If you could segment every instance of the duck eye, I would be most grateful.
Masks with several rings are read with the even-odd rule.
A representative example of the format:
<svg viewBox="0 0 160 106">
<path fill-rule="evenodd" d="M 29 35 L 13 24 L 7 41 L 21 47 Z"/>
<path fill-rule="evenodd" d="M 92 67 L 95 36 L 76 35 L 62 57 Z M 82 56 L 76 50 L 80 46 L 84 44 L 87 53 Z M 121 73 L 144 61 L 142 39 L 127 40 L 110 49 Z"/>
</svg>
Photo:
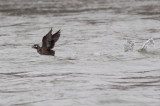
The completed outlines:
<svg viewBox="0 0 160 106">
<path fill-rule="evenodd" d="M 35 49 L 37 46 L 38 45 L 34 45 Z"/>
</svg>

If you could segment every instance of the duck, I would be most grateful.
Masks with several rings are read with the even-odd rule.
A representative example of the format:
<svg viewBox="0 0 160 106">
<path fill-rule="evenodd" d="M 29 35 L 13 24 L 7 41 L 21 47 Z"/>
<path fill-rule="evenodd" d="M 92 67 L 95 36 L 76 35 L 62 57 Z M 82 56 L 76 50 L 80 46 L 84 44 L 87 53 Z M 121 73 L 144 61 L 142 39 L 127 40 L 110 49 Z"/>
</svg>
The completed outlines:
<svg viewBox="0 0 160 106">
<path fill-rule="evenodd" d="M 42 46 L 41 47 L 37 44 L 35 44 L 31 47 L 35 49 L 36 49 L 39 54 L 42 55 L 46 55 L 55 56 L 55 51 L 51 49 L 53 49 L 55 45 L 55 44 L 58 40 L 60 36 L 61 31 L 59 29 L 56 33 L 52 34 L 52 27 L 51 30 L 44 36 L 43 37 L 42 42 Z"/>
</svg>

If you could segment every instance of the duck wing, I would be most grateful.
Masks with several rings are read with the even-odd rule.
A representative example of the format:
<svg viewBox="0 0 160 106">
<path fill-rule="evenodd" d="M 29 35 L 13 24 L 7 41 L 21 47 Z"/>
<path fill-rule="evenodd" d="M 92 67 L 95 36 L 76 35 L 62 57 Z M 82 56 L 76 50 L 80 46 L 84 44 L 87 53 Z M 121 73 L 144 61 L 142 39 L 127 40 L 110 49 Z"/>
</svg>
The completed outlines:
<svg viewBox="0 0 160 106">
<path fill-rule="evenodd" d="M 60 36 L 60 30 L 58 31 L 52 35 L 52 40 L 55 42 L 57 42 Z"/>
<path fill-rule="evenodd" d="M 58 40 L 60 36 L 60 30 L 58 31 L 51 36 L 51 40 L 49 42 L 49 47 L 46 48 L 49 49 L 49 50 L 53 48 L 54 48 L 55 44 Z"/>
<path fill-rule="evenodd" d="M 42 42 L 42 47 L 44 47 L 48 49 L 49 50 L 53 48 L 55 44 L 56 41 L 57 43 L 58 38 L 59 40 L 60 34 L 60 30 L 55 33 L 52 35 L 52 29 L 43 37 Z"/>
<path fill-rule="evenodd" d="M 52 27 L 51 30 L 43 37 L 42 42 L 42 47 L 47 48 L 49 45 L 48 40 L 49 42 L 49 38 L 51 38 L 52 34 Z"/>
</svg>

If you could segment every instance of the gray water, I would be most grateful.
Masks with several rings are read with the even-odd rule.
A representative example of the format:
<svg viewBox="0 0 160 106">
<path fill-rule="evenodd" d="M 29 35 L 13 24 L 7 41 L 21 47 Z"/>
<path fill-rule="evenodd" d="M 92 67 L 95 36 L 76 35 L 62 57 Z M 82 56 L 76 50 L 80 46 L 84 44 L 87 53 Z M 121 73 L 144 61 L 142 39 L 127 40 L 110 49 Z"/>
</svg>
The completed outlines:
<svg viewBox="0 0 160 106">
<path fill-rule="evenodd" d="M 160 106 L 160 46 L 160 0 L 48 0 L 44 1 L 40 0 L 0 0 L 0 106 Z M 39 55 L 36 50 L 31 48 L 33 44 L 37 43 L 41 45 L 42 37 L 49 31 L 52 26 L 54 33 L 61 28 L 61 36 L 54 49 L 56 53 L 56 56 L 49 56 Z M 155 48 L 150 47 L 145 51 L 138 51 L 142 46 L 145 41 L 152 37 L 155 41 Z M 124 52 L 124 47 L 123 47 L 127 40 L 134 40 L 135 46 L 133 51 Z"/>
</svg>

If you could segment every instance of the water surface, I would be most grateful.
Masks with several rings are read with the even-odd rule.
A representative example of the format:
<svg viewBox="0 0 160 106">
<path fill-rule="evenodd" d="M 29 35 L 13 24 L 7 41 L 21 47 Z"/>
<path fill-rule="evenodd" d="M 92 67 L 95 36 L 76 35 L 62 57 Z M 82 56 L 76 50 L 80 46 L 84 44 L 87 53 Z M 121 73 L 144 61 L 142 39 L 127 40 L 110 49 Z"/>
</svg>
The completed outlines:
<svg viewBox="0 0 160 106">
<path fill-rule="evenodd" d="M 156 0 L 84 0 L 70 0 L 66 1 L 62 0 L 48 0 L 44 1 L 36 0 L 25 0 L 21 1 L 17 0 L 0 0 L 0 72 L 0 105 L 6 106 L 117 106 L 159 106 L 160 104 L 160 52 L 159 47 L 160 43 L 160 1 Z M 41 45 L 42 37 L 53 27 L 53 32 L 55 32 L 61 28 L 61 36 L 54 49 L 57 55 L 53 57 L 40 55 L 35 50 L 31 48 L 33 44 L 37 43 Z M 156 49 L 151 48 L 144 52 L 138 52 L 138 49 L 141 48 L 144 42 L 151 37 L 154 37 Z M 135 47 L 133 51 L 125 52 L 123 47 L 127 40 L 135 40 Z"/>
</svg>

